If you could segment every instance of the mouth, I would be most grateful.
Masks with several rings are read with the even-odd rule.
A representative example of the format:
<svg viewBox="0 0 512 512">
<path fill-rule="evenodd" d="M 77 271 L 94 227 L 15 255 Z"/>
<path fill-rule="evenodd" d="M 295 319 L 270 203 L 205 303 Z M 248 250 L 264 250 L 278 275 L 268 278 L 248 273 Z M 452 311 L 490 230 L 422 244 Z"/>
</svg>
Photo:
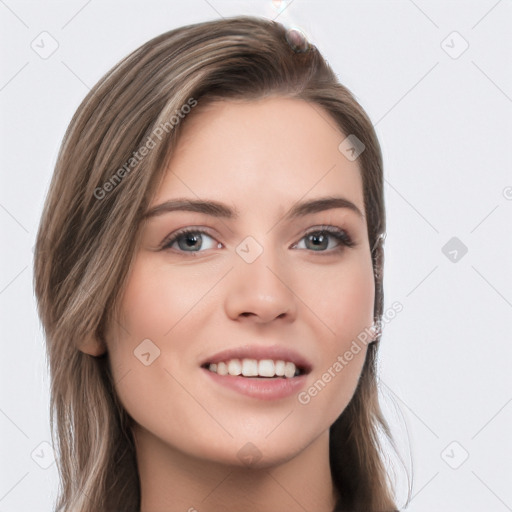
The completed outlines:
<svg viewBox="0 0 512 512">
<path fill-rule="evenodd" d="M 294 350 L 277 345 L 270 346 L 252 345 L 225 350 L 209 357 L 200 364 L 201 369 L 211 382 L 237 393 L 262 400 L 277 400 L 290 397 L 299 392 L 306 384 L 308 375 L 312 370 L 312 364 L 305 358 Z"/>
<path fill-rule="evenodd" d="M 220 376 L 239 376 L 251 379 L 276 379 L 281 378 L 288 379 L 308 374 L 310 370 L 303 366 L 297 365 L 293 362 L 279 359 L 275 360 L 269 359 L 254 359 L 246 358 L 242 359 L 234 358 L 216 363 L 206 362 L 201 367 Z"/>
</svg>

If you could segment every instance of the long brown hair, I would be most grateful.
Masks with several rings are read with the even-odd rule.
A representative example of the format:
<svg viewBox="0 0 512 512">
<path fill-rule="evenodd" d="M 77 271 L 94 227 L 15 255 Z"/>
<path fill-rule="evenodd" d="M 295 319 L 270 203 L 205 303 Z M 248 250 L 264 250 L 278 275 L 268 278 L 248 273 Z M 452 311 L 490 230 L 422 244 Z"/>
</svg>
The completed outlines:
<svg viewBox="0 0 512 512">
<path fill-rule="evenodd" d="M 274 94 L 301 99 L 326 109 L 334 125 L 346 135 L 353 134 L 366 146 L 359 158 L 368 231 L 375 278 L 374 320 L 379 324 L 383 311 L 383 235 L 385 231 L 382 155 L 371 121 L 350 92 L 339 81 L 316 47 L 280 24 L 261 18 L 241 16 L 181 27 L 158 36 L 134 51 L 104 76 L 81 103 L 65 134 L 44 209 L 35 247 L 35 288 L 39 314 L 45 331 L 51 383 L 51 423 L 61 482 L 56 511 L 88 512 L 139 511 L 140 489 L 130 418 L 118 401 L 106 354 L 95 358 L 77 349 L 83 339 L 95 336 L 101 340 L 106 326 L 114 318 L 136 248 L 142 215 L 159 184 L 189 110 L 213 100 L 256 99 Z M 380 336 L 369 345 L 360 380 L 352 400 L 330 429 L 330 458 L 333 481 L 342 498 L 336 509 L 367 512 L 396 510 L 395 500 L 377 436 L 380 430 L 392 439 L 378 402 L 376 362 Z"/>
</svg>

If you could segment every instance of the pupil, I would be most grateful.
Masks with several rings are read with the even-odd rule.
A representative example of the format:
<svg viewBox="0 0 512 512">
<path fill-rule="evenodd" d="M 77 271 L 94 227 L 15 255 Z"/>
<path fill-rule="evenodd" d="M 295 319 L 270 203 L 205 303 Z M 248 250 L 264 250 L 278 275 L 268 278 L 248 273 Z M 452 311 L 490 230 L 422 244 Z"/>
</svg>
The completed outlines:
<svg viewBox="0 0 512 512">
<path fill-rule="evenodd" d="M 200 244 L 201 239 L 201 235 L 195 234 L 189 234 L 185 235 L 184 239 L 186 242 L 186 248 L 195 248 L 195 246 L 199 246 Z"/>
<path fill-rule="evenodd" d="M 310 235 L 310 240 L 313 241 L 314 247 L 317 247 L 326 248 L 325 242 L 328 238 L 321 234 L 319 235 L 312 234 L 314 235 Z"/>
</svg>

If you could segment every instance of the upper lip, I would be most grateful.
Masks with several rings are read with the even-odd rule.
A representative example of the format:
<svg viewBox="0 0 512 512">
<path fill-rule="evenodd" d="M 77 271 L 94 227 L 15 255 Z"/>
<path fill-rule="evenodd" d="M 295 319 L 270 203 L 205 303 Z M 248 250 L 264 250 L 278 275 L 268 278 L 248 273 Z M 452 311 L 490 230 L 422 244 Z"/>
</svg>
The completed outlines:
<svg viewBox="0 0 512 512">
<path fill-rule="evenodd" d="M 223 350 L 212 355 L 202 361 L 201 366 L 236 359 L 276 360 L 281 360 L 294 363 L 296 367 L 302 370 L 306 373 L 310 372 L 312 368 L 312 364 L 301 354 L 290 348 L 277 345 L 266 346 L 262 345 L 246 345 Z"/>
</svg>

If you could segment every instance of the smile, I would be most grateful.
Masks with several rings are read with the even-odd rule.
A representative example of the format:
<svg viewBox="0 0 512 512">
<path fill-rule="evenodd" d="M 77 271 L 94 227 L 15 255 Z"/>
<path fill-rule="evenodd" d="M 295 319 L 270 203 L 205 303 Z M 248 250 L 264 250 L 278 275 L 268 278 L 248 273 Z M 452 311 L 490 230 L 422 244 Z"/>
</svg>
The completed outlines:
<svg viewBox="0 0 512 512">
<path fill-rule="evenodd" d="M 281 360 L 264 359 L 260 360 L 246 358 L 242 359 L 232 359 L 225 361 L 221 361 L 217 363 L 206 363 L 203 367 L 220 376 L 232 375 L 230 376 L 241 376 L 251 378 L 289 378 L 297 377 L 305 373 L 304 369 L 296 366 L 293 362 Z"/>
</svg>

